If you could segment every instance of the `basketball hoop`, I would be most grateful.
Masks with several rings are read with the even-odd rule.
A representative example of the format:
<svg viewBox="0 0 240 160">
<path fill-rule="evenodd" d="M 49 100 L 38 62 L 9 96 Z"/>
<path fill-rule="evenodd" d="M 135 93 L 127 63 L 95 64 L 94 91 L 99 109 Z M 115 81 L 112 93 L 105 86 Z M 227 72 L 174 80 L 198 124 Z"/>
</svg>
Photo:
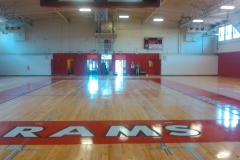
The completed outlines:
<svg viewBox="0 0 240 160">
<path fill-rule="evenodd" d="M 108 21 L 108 8 L 94 8 L 95 19 L 94 17 L 95 22 L 99 22 Z"/>
<path fill-rule="evenodd" d="M 111 51 L 113 47 L 113 41 L 114 43 L 113 34 L 113 26 L 112 22 L 108 22 L 108 8 L 94 8 L 93 7 L 95 16 L 94 21 L 98 23 L 97 33 L 98 35 L 98 50 L 101 51 L 102 54 L 109 54 Z M 108 34 L 101 34 L 103 33 L 110 33 Z"/>
</svg>

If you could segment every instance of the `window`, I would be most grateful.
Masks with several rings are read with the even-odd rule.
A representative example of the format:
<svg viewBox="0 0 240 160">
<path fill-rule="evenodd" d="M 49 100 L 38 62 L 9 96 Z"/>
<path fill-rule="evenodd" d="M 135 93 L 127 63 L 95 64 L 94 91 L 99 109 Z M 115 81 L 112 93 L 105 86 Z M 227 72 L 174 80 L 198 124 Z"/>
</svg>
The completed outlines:
<svg viewBox="0 0 240 160">
<path fill-rule="evenodd" d="M 219 30 L 219 41 L 223 41 L 224 39 L 224 35 L 225 27 L 220 27 Z"/>
<path fill-rule="evenodd" d="M 234 28 L 233 25 L 228 25 L 226 26 L 220 27 L 219 30 L 219 41 L 229 40 L 233 39 L 240 38 L 240 34 L 237 29 Z"/>
<path fill-rule="evenodd" d="M 233 38 L 240 38 L 240 34 L 237 30 L 237 28 L 236 30 L 233 26 Z"/>
<path fill-rule="evenodd" d="M 228 40 L 232 39 L 232 25 L 227 25 L 226 28 L 226 40 Z"/>
</svg>

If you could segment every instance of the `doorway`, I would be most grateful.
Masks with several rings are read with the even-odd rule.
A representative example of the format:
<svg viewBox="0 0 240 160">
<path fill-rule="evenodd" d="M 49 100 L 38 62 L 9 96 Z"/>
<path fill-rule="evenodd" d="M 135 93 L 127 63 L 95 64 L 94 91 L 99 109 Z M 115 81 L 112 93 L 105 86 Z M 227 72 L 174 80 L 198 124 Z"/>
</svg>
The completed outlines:
<svg viewBox="0 0 240 160">
<path fill-rule="evenodd" d="M 92 59 L 88 59 L 87 62 L 87 74 L 90 75 L 97 75 L 98 73 L 98 60 Z"/>
<path fill-rule="evenodd" d="M 101 74 L 104 75 L 112 74 L 112 60 L 102 60 L 101 63 Z"/>
<path fill-rule="evenodd" d="M 126 75 L 126 60 L 115 60 L 115 74 L 118 75 L 123 76 L 121 75 Z"/>
<path fill-rule="evenodd" d="M 112 55 L 108 54 L 102 54 L 101 57 L 101 74 L 104 75 L 110 75 L 108 74 L 112 75 Z"/>
<path fill-rule="evenodd" d="M 73 66 L 73 59 L 67 59 L 67 69 L 68 75 L 74 75 Z"/>
</svg>

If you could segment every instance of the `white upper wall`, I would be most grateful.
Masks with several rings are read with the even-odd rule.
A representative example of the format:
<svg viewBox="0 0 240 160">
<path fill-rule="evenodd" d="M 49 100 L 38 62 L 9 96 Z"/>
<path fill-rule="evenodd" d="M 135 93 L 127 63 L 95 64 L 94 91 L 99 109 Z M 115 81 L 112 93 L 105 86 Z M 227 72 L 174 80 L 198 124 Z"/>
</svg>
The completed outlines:
<svg viewBox="0 0 240 160">
<path fill-rule="evenodd" d="M 227 40 L 218 43 L 218 49 L 215 50 L 215 53 L 219 53 L 232 52 L 236 52 L 240 51 L 240 38 L 236 39 L 225 41 Z"/>
<path fill-rule="evenodd" d="M 218 56 L 213 56 L 215 55 L 210 56 L 206 55 L 170 55 L 166 56 L 163 56 L 162 59 L 161 75 L 218 75 Z"/>
<path fill-rule="evenodd" d="M 16 36 L 12 33 L 4 34 L 0 34 L 0 54 L 31 54 L 65 52 L 92 52 L 93 50 L 97 50 L 97 38 L 95 38 L 95 32 L 97 28 L 97 23 L 93 19 L 85 18 L 77 21 L 73 20 L 70 25 L 61 20 L 55 20 L 35 21 L 33 27 L 26 27 L 25 37 L 26 37 L 25 41 L 16 41 Z M 120 20 L 115 24 L 115 28 L 117 35 L 115 42 L 114 51 L 117 52 L 122 51 L 128 53 L 136 52 L 141 53 L 160 53 L 164 55 L 173 54 L 213 54 L 215 50 L 215 39 L 208 37 L 199 38 L 194 42 L 185 42 L 185 33 L 183 30 L 179 30 L 176 23 L 165 21 L 167 22 L 148 23 L 143 26 L 141 21 L 130 22 L 131 19 L 128 20 Z M 144 37 L 163 37 L 163 50 L 143 50 L 143 43 Z M 1 29 L 5 26 L 0 26 Z"/>
<path fill-rule="evenodd" d="M 207 37 L 202 35 L 205 33 L 186 33 L 185 29 L 184 28 L 180 30 L 181 34 L 180 39 L 180 54 L 196 54 L 201 55 L 199 54 L 205 55 L 209 55 L 213 54 L 216 47 L 216 38 L 211 36 Z M 195 41 L 190 41 L 192 39 Z"/>
<path fill-rule="evenodd" d="M 51 75 L 51 55 L 10 55 L 4 54 L 6 55 L 0 55 L 0 75 Z"/>
</svg>

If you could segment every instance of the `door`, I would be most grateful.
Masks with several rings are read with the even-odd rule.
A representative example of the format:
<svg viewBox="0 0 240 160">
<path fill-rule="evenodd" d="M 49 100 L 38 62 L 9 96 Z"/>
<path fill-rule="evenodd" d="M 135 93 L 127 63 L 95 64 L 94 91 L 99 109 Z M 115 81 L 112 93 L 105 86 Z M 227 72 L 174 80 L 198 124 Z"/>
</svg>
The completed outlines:
<svg viewBox="0 0 240 160">
<path fill-rule="evenodd" d="M 150 75 L 154 75 L 155 74 L 154 61 L 155 60 L 148 60 L 148 74 Z"/>
<path fill-rule="evenodd" d="M 74 74 L 73 69 L 73 59 L 67 59 L 67 67 L 68 75 L 73 75 Z"/>
<path fill-rule="evenodd" d="M 120 75 L 126 75 L 126 60 L 115 60 L 115 74 Z"/>
</svg>

